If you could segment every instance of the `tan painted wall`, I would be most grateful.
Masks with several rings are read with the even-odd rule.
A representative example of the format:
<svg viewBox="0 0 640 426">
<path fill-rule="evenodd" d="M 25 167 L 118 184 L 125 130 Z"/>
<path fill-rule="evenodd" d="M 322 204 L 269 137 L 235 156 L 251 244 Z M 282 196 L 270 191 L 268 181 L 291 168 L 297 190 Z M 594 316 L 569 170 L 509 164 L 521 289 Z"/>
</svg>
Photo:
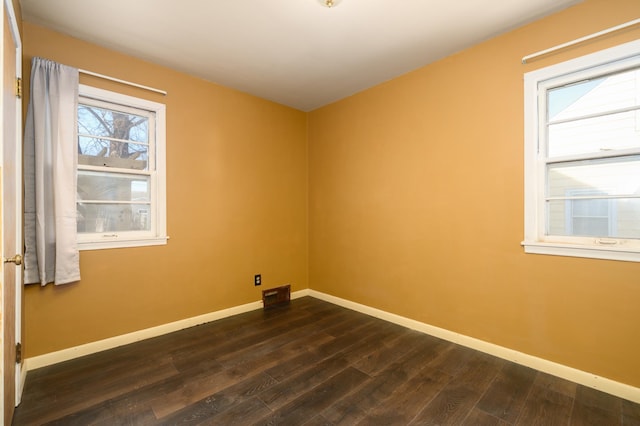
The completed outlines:
<svg viewBox="0 0 640 426">
<path fill-rule="evenodd" d="M 65 64 L 167 90 L 169 94 L 165 97 L 88 77 L 80 77 L 82 81 L 167 104 L 167 191 L 169 244 L 165 246 L 81 252 L 81 283 L 56 287 L 27 286 L 25 294 L 25 317 L 24 338 L 27 358 L 38 355 L 258 300 L 262 289 L 291 282 L 293 291 L 307 288 L 307 125 L 304 113 L 77 40 L 26 22 L 24 26 L 25 78 L 28 82 L 32 56 L 42 56 Z M 253 287 L 253 276 L 256 272 L 263 275 L 263 287 Z"/>
<path fill-rule="evenodd" d="M 640 386 L 640 264 L 632 263 L 524 254 L 520 244 L 523 236 L 523 73 L 557 62 L 640 37 L 638 27 L 523 65 L 522 56 L 640 17 L 640 3 L 636 0 L 589 0 L 554 15 L 488 41 L 379 86 L 309 114 L 310 234 L 310 284 L 311 288 L 633 385 Z"/>
</svg>

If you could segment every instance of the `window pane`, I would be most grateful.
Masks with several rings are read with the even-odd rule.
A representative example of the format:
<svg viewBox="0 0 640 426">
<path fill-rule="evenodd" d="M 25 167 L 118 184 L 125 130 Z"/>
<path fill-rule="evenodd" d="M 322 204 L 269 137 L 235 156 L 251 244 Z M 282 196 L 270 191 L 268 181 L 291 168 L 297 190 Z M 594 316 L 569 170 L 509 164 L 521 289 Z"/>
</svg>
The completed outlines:
<svg viewBox="0 0 640 426">
<path fill-rule="evenodd" d="M 621 198 L 619 199 L 591 199 L 569 200 L 553 200 L 547 202 L 547 235 L 567 236 L 602 237 L 640 239 L 640 198 Z"/>
<path fill-rule="evenodd" d="M 80 136 L 78 142 L 79 155 L 78 160 L 79 164 L 129 169 L 144 170 L 148 170 L 148 145 L 112 141 L 103 139 Z"/>
<path fill-rule="evenodd" d="M 640 105 L 640 98 L 637 91 L 640 80 L 640 68 L 630 70 L 553 89 L 548 91 L 548 121 L 569 119 L 589 115 L 602 113 Z"/>
<path fill-rule="evenodd" d="M 609 218 L 599 218 L 581 217 L 575 218 L 574 216 L 572 225 L 573 229 L 571 235 L 581 236 L 609 237 Z"/>
<path fill-rule="evenodd" d="M 146 202 L 150 201 L 150 177 L 145 175 L 131 175 L 112 173 L 85 171 L 78 171 L 78 175 L 77 196 L 78 202 L 87 201 L 129 201 Z"/>
<path fill-rule="evenodd" d="M 623 113 L 611 114 L 592 118 L 549 125 L 548 130 L 548 157 L 588 153 L 594 153 L 614 150 L 640 147 L 640 111 L 629 111 Z"/>
<path fill-rule="evenodd" d="M 640 156 L 631 156 L 629 157 L 615 158 L 603 160 L 597 160 L 555 164 L 547 166 L 547 197 L 567 197 L 587 195 L 640 195 Z"/>
<path fill-rule="evenodd" d="M 122 140 L 148 143 L 149 138 L 148 131 L 148 118 L 146 117 L 88 105 L 80 104 L 78 108 L 78 133 L 101 137 L 107 137 Z"/>
<path fill-rule="evenodd" d="M 571 200 L 572 210 L 571 214 L 574 219 L 579 217 L 594 218 L 609 218 L 609 199 L 577 199 L 575 200 Z"/>
<path fill-rule="evenodd" d="M 102 233 L 132 231 L 150 231 L 150 205 L 146 204 L 102 204 L 80 203 L 78 207 L 77 231 L 80 233 Z"/>
</svg>

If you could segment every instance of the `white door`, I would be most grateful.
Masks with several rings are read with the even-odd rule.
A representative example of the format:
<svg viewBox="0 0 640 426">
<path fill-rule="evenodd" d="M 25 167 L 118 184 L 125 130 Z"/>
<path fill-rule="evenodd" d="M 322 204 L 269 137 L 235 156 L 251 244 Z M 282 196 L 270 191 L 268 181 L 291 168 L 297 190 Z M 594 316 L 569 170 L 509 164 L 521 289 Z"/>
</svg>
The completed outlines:
<svg viewBox="0 0 640 426">
<path fill-rule="evenodd" d="M 21 43 L 14 11 L 11 0 L 3 0 L 2 39 L 2 59 L 1 112 L 1 135 L 0 180 L 1 202 L 0 209 L 2 245 L 1 279 L 2 289 L 1 319 L 2 335 L 2 396 L 1 400 L 4 424 L 10 425 L 15 406 L 19 403 L 22 385 L 21 374 L 21 363 L 16 362 L 16 344 L 20 342 L 21 333 L 22 277 L 21 257 L 22 253 L 22 185 L 21 102 L 16 83 L 21 74 Z"/>
</svg>

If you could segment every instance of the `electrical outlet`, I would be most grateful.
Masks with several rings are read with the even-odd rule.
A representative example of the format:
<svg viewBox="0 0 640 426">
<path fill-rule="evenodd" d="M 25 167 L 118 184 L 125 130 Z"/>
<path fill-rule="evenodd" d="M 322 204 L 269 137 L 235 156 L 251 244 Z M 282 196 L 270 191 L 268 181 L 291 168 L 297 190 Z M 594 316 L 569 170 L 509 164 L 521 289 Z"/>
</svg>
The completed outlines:
<svg viewBox="0 0 640 426">
<path fill-rule="evenodd" d="M 254 285 L 256 286 L 260 286 L 261 284 L 261 274 L 256 274 L 254 277 Z"/>
</svg>

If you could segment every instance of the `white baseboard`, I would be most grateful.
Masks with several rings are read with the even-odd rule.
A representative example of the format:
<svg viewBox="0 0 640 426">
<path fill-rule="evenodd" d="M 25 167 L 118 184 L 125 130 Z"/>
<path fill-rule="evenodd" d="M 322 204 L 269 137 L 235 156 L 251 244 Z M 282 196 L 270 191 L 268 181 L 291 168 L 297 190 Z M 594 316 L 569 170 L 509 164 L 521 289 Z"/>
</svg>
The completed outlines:
<svg viewBox="0 0 640 426">
<path fill-rule="evenodd" d="M 197 316 L 137 331 L 57 351 L 25 359 L 23 366 L 23 373 L 32 370 L 106 350 L 177 331 L 216 320 L 263 308 L 262 300 Z M 294 299 L 309 295 L 309 289 L 292 292 L 291 298 Z"/>
<path fill-rule="evenodd" d="M 544 359 L 491 343 L 414 320 L 374 308 L 313 290 L 308 290 L 309 296 L 400 325 L 436 337 L 510 361 L 583 385 L 638 403 L 640 403 L 640 388 L 635 387 Z"/>
<path fill-rule="evenodd" d="M 291 293 L 291 299 L 309 296 L 415 330 L 525 366 L 635 402 L 640 404 L 640 388 L 635 387 L 593 374 L 481 340 L 414 320 L 324 293 L 309 289 L 304 289 Z M 23 366 L 23 375 L 28 371 L 128 344 L 224 318 L 262 308 L 262 301 L 258 301 L 182 320 L 94 342 L 42 355 L 25 359 Z"/>
</svg>

